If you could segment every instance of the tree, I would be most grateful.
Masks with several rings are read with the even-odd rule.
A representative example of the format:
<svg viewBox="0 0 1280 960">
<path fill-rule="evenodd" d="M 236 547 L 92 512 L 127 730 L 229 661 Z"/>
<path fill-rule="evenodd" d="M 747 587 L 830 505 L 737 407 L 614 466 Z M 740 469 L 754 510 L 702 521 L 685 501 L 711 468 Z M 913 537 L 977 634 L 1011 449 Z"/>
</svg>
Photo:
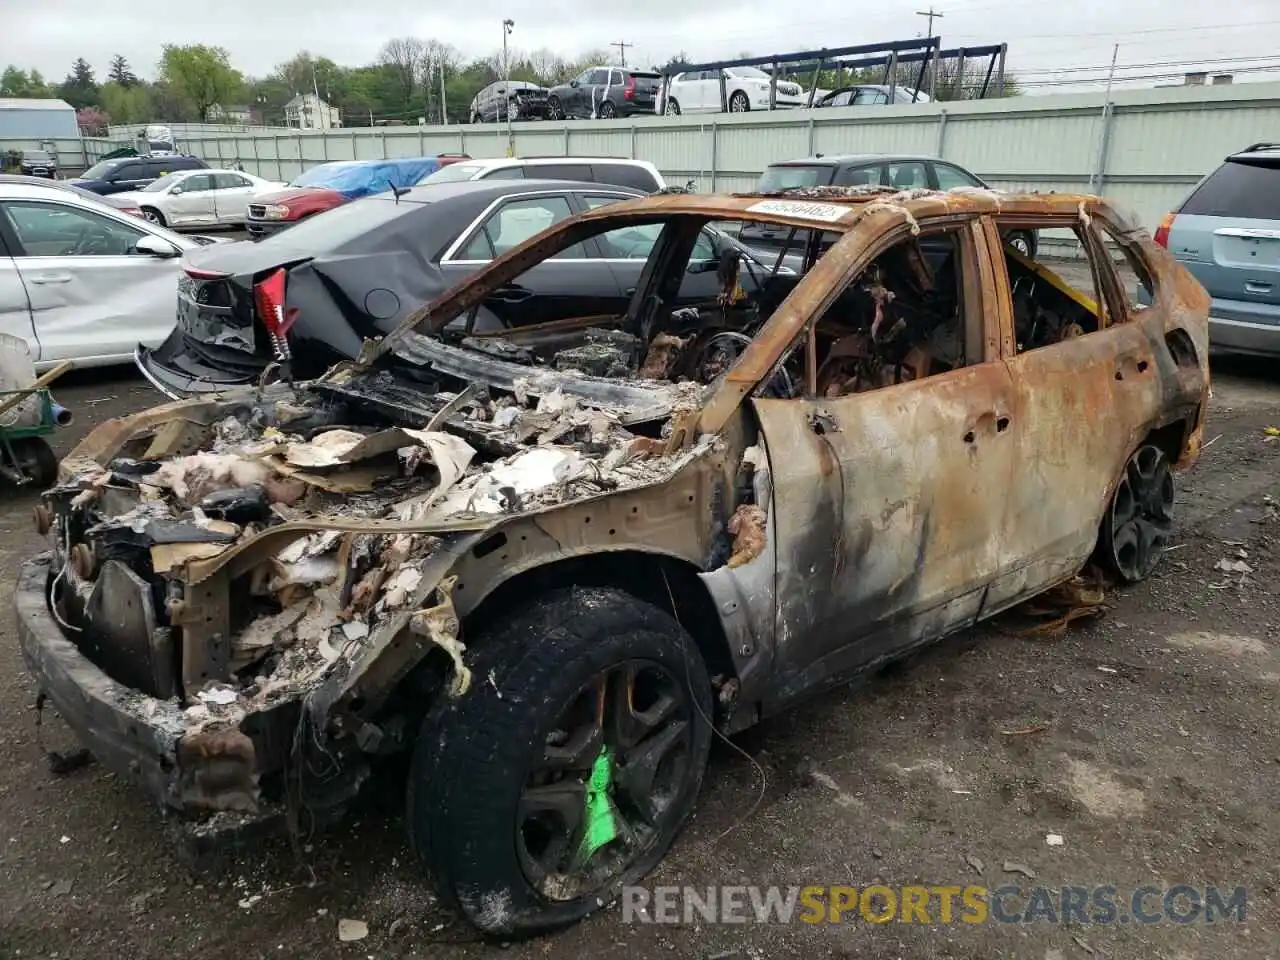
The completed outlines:
<svg viewBox="0 0 1280 960">
<path fill-rule="evenodd" d="M 108 132 L 109 125 L 111 119 L 108 114 L 96 107 L 91 106 L 77 110 L 77 123 L 82 134 L 92 136 L 105 136 Z"/>
<path fill-rule="evenodd" d="M 231 66 L 228 53 L 224 48 L 204 45 L 181 46 L 165 44 L 160 62 L 160 76 L 178 96 L 188 101 L 196 117 L 203 120 L 211 106 L 231 104 L 244 93 L 244 77 Z"/>
<path fill-rule="evenodd" d="M 115 123 L 132 124 L 148 120 L 152 112 L 152 102 L 148 90 L 138 83 L 127 87 L 113 80 L 100 86 L 99 93 L 100 105 Z"/>
<path fill-rule="evenodd" d="M 37 69 L 28 73 L 10 64 L 0 75 L 0 96 L 9 97 L 34 98 L 47 98 L 53 95 Z"/>
<path fill-rule="evenodd" d="M 57 91 L 59 96 L 72 106 L 78 110 L 98 104 L 98 89 L 91 67 L 84 58 L 78 58 L 74 63 L 71 71 L 59 86 Z"/>
<path fill-rule="evenodd" d="M 115 55 L 112 59 L 108 74 L 109 80 L 124 88 L 136 87 L 140 83 L 139 79 L 132 71 L 126 58 L 122 55 Z"/>
<path fill-rule="evenodd" d="M 426 56 L 426 44 L 415 36 L 389 39 L 379 51 L 379 63 L 387 67 L 394 80 L 396 100 L 393 112 L 405 113 L 411 111 L 423 72 Z"/>
</svg>

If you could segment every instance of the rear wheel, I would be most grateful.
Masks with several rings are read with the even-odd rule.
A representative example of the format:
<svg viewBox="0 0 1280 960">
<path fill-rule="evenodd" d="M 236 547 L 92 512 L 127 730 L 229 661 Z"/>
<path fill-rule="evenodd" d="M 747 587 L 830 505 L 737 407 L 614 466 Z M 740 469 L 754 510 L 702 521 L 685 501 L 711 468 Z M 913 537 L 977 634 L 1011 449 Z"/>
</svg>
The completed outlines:
<svg viewBox="0 0 1280 960">
<path fill-rule="evenodd" d="M 616 117 L 616 109 L 613 103 L 606 99 L 599 107 L 598 113 L 600 118 L 605 119 L 611 119 Z"/>
<path fill-rule="evenodd" d="M 677 116 L 681 114 L 681 109 L 679 103 L 673 98 L 669 98 L 665 106 L 664 114 L 671 116 Z"/>
<path fill-rule="evenodd" d="M 742 91 L 735 91 L 729 101 L 729 112 L 734 113 L 749 112 L 750 108 L 750 102 L 748 96 Z"/>
<path fill-rule="evenodd" d="M 1099 557 L 1112 572 L 1126 582 L 1136 582 L 1147 578 L 1156 568 L 1172 537 L 1174 513 L 1174 486 L 1168 459 L 1160 448 L 1151 443 L 1139 448 L 1128 461 L 1111 500 L 1100 533 L 1098 548 Z"/>
<path fill-rule="evenodd" d="M 547 109 L 547 117 L 551 120 L 563 120 L 565 116 L 561 102 L 558 97 L 552 96 L 548 98 Z"/>
<path fill-rule="evenodd" d="M 473 645 L 473 688 L 457 699 L 444 698 L 424 723 L 413 759 L 407 807 L 411 847 L 435 880 L 443 898 L 486 933 L 499 936 L 529 935 L 573 923 L 614 899 L 623 885 L 636 882 L 658 864 L 694 807 L 710 744 L 710 688 L 705 667 L 689 635 L 665 613 L 620 591 L 606 588 L 571 588 L 550 593 L 484 633 Z"/>
<path fill-rule="evenodd" d="M 143 207 L 142 212 L 145 219 L 150 222 L 160 226 L 166 226 L 167 222 L 163 214 L 157 209 L 150 207 Z"/>
</svg>

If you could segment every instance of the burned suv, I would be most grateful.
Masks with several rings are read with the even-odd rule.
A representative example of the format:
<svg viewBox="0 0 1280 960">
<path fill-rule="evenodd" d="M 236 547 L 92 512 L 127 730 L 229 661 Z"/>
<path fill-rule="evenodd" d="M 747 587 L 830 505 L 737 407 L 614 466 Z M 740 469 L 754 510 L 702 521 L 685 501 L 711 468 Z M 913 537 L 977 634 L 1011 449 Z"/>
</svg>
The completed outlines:
<svg viewBox="0 0 1280 960">
<path fill-rule="evenodd" d="M 1171 256 L 1097 198 L 825 189 L 770 196 L 655 195 L 583 212 L 505 253 L 319 379 L 291 384 L 283 351 L 279 380 L 215 397 L 174 403 L 98 426 L 68 457 L 35 514 L 50 551 L 24 563 L 16 596 L 23 653 L 39 687 L 105 765 L 136 781 L 201 839 L 225 837 L 259 827 L 313 825 L 336 816 L 385 757 L 408 755 L 408 842 L 449 903 L 490 934 L 529 934 L 584 917 L 657 864 L 694 808 L 715 727 L 726 734 L 1072 577 L 1093 557 L 1126 582 L 1149 575 L 1172 534 L 1172 471 L 1197 457 L 1207 393 L 1207 295 Z M 627 308 L 490 333 L 472 328 L 479 305 L 538 265 L 588 239 L 646 229 L 657 236 Z M 803 252 L 804 270 L 745 278 L 761 267 L 726 250 L 714 295 L 695 305 L 676 301 L 702 227 L 713 221 L 782 223 Z M 1013 226 L 1072 231 L 1084 249 L 1095 289 L 1082 291 L 999 241 Z M 1117 246 L 1151 292 L 1151 306 L 1135 307 L 1123 294 L 1106 242 Z M 279 329 L 284 307 L 264 303 L 268 334 Z"/>
</svg>

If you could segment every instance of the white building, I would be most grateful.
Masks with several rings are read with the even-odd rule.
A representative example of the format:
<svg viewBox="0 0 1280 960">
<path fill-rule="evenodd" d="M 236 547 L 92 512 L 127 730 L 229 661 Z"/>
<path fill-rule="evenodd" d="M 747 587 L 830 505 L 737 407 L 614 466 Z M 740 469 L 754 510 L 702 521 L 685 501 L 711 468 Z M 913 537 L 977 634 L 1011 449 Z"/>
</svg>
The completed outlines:
<svg viewBox="0 0 1280 960">
<path fill-rule="evenodd" d="M 320 130 L 341 127 L 340 110 L 329 104 L 313 93 L 297 95 L 285 105 L 286 125 L 293 128 Z"/>
</svg>

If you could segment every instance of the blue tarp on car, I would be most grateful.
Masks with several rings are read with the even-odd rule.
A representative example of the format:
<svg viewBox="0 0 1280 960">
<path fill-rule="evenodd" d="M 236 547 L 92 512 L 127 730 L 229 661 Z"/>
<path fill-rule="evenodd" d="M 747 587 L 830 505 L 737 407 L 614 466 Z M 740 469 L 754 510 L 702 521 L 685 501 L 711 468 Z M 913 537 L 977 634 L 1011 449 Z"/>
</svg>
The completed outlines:
<svg viewBox="0 0 1280 960">
<path fill-rule="evenodd" d="M 441 166 L 437 156 L 367 161 L 336 161 L 321 164 L 303 173 L 290 182 L 291 187 L 324 187 L 341 193 L 348 201 L 395 188 L 410 187 Z"/>
</svg>

